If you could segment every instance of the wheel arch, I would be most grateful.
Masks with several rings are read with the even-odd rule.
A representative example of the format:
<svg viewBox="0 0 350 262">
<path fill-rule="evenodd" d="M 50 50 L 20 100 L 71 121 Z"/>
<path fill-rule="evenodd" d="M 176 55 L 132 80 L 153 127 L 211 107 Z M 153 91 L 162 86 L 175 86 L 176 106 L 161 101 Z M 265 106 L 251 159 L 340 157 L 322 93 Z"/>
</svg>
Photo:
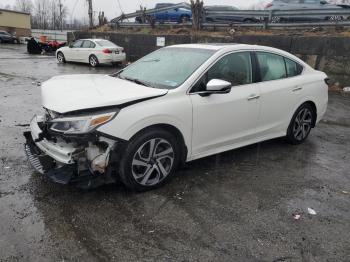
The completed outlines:
<svg viewBox="0 0 350 262">
<path fill-rule="evenodd" d="M 62 53 L 65 58 L 64 52 L 61 50 L 57 50 L 56 55 L 56 60 L 58 58 L 58 54 L 61 53 Z"/>
<path fill-rule="evenodd" d="M 181 163 L 183 163 L 186 161 L 188 153 L 188 148 L 186 144 L 185 139 L 180 129 L 173 125 L 165 123 L 160 123 L 156 124 L 150 125 L 141 129 L 134 134 L 130 139 L 131 140 L 142 133 L 146 132 L 151 129 L 157 129 L 164 130 L 174 135 L 176 139 L 180 142 L 181 148 L 180 146 L 181 152 Z"/>
<path fill-rule="evenodd" d="M 302 104 L 307 104 L 311 106 L 313 110 L 313 118 L 312 127 L 315 127 L 317 118 L 317 109 L 316 105 L 313 101 L 309 100 L 305 102 Z"/>
<path fill-rule="evenodd" d="M 292 114 L 289 119 L 289 124 L 293 116 L 298 109 L 299 108 L 303 105 L 305 104 L 309 104 L 312 107 L 313 111 L 313 118 L 312 127 L 315 127 L 317 119 L 317 108 L 316 104 L 312 99 L 308 98 L 298 104 L 294 109 L 292 113 Z"/>
</svg>

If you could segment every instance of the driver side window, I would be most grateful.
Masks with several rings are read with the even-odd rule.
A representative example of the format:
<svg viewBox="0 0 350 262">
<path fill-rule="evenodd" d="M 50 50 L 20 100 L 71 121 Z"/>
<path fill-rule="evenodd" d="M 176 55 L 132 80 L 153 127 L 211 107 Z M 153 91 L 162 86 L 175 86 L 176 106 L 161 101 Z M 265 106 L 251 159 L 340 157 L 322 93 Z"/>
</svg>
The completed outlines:
<svg viewBox="0 0 350 262">
<path fill-rule="evenodd" d="M 198 92 L 206 90 L 206 86 L 209 81 L 213 79 L 217 79 L 224 80 L 230 82 L 234 86 L 248 84 L 252 83 L 252 70 L 250 52 L 241 52 L 239 53 L 233 53 L 225 56 L 215 63 L 204 75 L 195 85 L 192 89 L 192 92 Z"/>
</svg>

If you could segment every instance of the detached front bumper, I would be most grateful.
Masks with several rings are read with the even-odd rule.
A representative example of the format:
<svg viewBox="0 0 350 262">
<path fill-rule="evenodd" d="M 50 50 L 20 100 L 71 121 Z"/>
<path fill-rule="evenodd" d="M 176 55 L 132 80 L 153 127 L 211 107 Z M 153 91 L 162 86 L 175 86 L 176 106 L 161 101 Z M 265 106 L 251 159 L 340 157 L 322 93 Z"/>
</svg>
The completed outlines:
<svg viewBox="0 0 350 262">
<path fill-rule="evenodd" d="M 30 131 L 23 132 L 26 140 L 25 147 L 25 152 L 30 163 L 36 171 L 47 176 L 53 181 L 61 184 L 65 184 L 77 182 L 83 187 L 90 187 L 95 185 L 91 182 L 104 177 L 102 180 L 106 180 L 104 175 L 106 175 L 109 161 L 110 151 L 114 145 L 114 141 L 104 138 L 96 138 L 95 141 L 88 141 L 77 143 L 70 140 L 67 142 L 61 138 L 47 136 L 46 132 L 40 127 L 43 122 L 41 117 L 35 116 L 30 123 Z M 98 180 L 97 185 L 106 184 Z M 99 144 L 103 143 L 103 147 Z"/>
</svg>

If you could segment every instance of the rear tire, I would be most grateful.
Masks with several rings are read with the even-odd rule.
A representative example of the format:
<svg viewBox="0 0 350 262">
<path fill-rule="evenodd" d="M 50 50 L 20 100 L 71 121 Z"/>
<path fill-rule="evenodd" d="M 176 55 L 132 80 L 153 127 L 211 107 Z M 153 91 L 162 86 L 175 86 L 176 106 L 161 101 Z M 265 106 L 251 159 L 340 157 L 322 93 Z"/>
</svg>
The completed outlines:
<svg viewBox="0 0 350 262">
<path fill-rule="evenodd" d="M 91 67 L 97 67 L 99 64 L 99 62 L 96 56 L 95 55 L 91 55 L 89 58 L 89 63 Z"/>
<path fill-rule="evenodd" d="M 271 23 L 281 23 L 282 21 L 281 17 L 275 16 L 273 16 L 271 20 Z"/>
<path fill-rule="evenodd" d="M 294 114 L 288 128 L 286 137 L 288 142 L 295 145 L 303 143 L 307 138 L 316 119 L 315 120 L 316 113 L 315 115 L 314 108 L 309 104 L 305 103 L 298 108 Z"/>
<path fill-rule="evenodd" d="M 338 22 L 339 21 L 343 21 L 344 19 L 344 17 L 342 16 L 337 15 L 328 17 L 327 18 L 326 20 L 331 21 Z"/>
<path fill-rule="evenodd" d="M 65 57 L 63 53 L 62 52 L 58 52 L 57 55 L 57 59 L 59 63 L 66 63 Z"/>
<path fill-rule="evenodd" d="M 145 191 L 157 188 L 168 182 L 173 176 L 181 158 L 180 155 L 181 150 L 178 142 L 174 136 L 170 133 L 161 129 L 152 128 L 135 136 L 126 146 L 122 153 L 122 156 L 119 163 L 119 175 L 121 180 L 128 189 L 135 191 Z"/>
</svg>

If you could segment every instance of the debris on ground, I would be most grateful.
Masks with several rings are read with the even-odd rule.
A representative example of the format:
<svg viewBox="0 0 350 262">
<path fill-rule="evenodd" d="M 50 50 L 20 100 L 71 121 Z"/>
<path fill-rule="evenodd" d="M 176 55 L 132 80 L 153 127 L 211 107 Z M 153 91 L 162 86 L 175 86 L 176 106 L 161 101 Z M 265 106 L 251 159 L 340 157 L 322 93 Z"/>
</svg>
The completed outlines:
<svg viewBox="0 0 350 262">
<path fill-rule="evenodd" d="M 342 190 L 344 191 L 340 191 L 344 194 L 350 194 L 350 192 L 348 191 Z"/>
<path fill-rule="evenodd" d="M 316 215 L 317 214 L 315 210 L 311 208 L 308 208 L 308 213 L 311 215 Z"/>
<path fill-rule="evenodd" d="M 343 90 L 345 92 L 350 92 L 350 87 L 344 87 Z"/>
<path fill-rule="evenodd" d="M 296 220 L 299 220 L 301 217 L 301 215 L 299 214 L 293 214 L 293 218 Z"/>
</svg>

